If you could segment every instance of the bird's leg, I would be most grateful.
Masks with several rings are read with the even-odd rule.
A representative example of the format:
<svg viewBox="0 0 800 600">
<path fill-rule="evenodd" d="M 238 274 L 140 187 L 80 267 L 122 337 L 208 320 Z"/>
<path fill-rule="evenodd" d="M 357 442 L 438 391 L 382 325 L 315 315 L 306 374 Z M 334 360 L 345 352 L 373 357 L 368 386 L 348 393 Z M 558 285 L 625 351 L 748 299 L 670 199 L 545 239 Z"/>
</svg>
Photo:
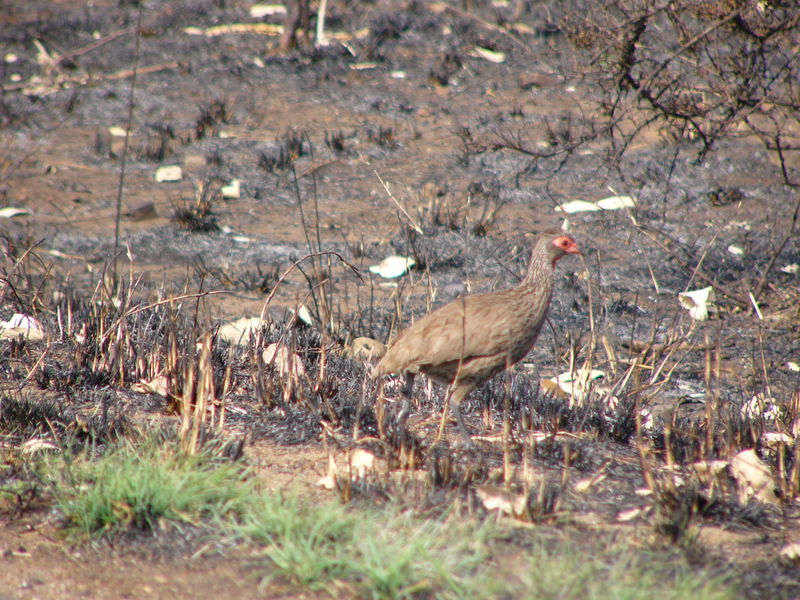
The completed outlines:
<svg viewBox="0 0 800 600">
<path fill-rule="evenodd" d="M 453 388 L 451 385 L 447 390 L 444 401 L 442 412 L 442 417 L 437 435 L 433 443 L 434 446 L 441 440 L 448 418 L 449 411 L 450 399 L 453 393 Z"/>
<path fill-rule="evenodd" d="M 385 435 L 384 426 L 384 408 L 385 404 L 384 387 L 384 381 L 382 377 L 379 380 L 378 397 L 375 406 L 375 415 L 378 427 L 378 430 L 380 439 L 384 439 Z"/>
<path fill-rule="evenodd" d="M 400 426 L 404 427 L 410 412 L 411 405 L 411 401 L 413 393 L 414 380 L 416 374 L 408 372 L 405 376 L 405 382 L 403 394 L 403 401 L 400 409 L 397 415 L 397 419 Z"/>
<path fill-rule="evenodd" d="M 459 432 L 461 436 L 463 445 L 471 449 L 476 447 L 467 428 L 460 409 L 461 403 L 470 392 L 472 388 L 468 386 L 463 387 L 459 386 L 453 390 L 451 401 L 451 409 L 453 414 L 456 419 Z"/>
</svg>

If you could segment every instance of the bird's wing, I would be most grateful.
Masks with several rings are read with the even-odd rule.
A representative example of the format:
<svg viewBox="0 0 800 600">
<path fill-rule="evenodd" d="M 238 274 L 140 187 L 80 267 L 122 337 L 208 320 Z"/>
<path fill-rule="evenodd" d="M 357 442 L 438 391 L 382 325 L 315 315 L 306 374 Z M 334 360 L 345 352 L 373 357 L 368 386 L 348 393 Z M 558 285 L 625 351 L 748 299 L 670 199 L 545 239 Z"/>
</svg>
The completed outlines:
<svg viewBox="0 0 800 600">
<path fill-rule="evenodd" d="M 479 356 L 490 356 L 507 352 L 510 337 L 519 326 L 519 318 L 509 313 L 498 315 L 497 307 L 508 302 L 506 291 L 465 297 L 452 302 L 421 318 L 401 334 L 385 356 L 384 371 L 406 370 L 433 365 L 467 360 Z"/>
</svg>

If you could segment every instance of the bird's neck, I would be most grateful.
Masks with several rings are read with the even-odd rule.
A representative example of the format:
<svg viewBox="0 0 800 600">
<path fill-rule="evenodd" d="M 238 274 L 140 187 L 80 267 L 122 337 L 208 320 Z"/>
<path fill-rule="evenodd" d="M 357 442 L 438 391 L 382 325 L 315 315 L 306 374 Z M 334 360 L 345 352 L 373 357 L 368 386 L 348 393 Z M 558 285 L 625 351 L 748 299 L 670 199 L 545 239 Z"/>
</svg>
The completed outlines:
<svg viewBox="0 0 800 600">
<path fill-rule="evenodd" d="M 552 284 L 553 272 L 555 268 L 555 261 L 550 262 L 543 257 L 537 256 L 534 254 L 530 261 L 524 278 L 519 287 L 539 288 L 544 287 L 551 288 Z"/>
</svg>

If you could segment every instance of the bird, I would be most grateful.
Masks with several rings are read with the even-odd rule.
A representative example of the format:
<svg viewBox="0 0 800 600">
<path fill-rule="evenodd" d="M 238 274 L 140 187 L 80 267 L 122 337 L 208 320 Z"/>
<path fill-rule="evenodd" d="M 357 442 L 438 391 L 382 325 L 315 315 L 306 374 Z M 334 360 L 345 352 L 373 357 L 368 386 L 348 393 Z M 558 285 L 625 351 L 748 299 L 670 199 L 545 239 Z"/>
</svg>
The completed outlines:
<svg viewBox="0 0 800 600">
<path fill-rule="evenodd" d="M 370 373 L 373 379 L 391 373 L 405 375 L 404 398 L 398 417 L 403 423 L 408 415 L 415 376 L 421 373 L 436 383 L 447 387 L 444 411 L 437 441 L 441 438 L 446 420 L 448 403 L 454 416 L 464 445 L 474 449 L 474 443 L 464 422 L 460 406 L 463 400 L 479 385 L 521 360 L 531 350 L 542 328 L 552 297 L 556 262 L 564 256 L 582 254 L 575 240 L 567 233 L 548 231 L 541 234 L 534 244 L 525 276 L 516 287 L 499 291 L 463 296 L 440 307 L 415 322 L 402 332 Z"/>
</svg>

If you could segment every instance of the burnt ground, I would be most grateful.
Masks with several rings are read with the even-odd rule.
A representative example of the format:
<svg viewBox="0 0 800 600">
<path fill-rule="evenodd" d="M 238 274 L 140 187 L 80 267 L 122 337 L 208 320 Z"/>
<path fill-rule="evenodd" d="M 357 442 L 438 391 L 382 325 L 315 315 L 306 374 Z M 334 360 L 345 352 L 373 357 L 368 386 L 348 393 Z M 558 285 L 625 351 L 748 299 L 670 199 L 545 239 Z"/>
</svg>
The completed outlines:
<svg viewBox="0 0 800 600">
<path fill-rule="evenodd" d="M 570 432 L 570 442 L 548 440 L 532 449 L 535 468 L 557 479 L 566 460 L 573 483 L 603 469 L 607 477 L 587 494 L 564 489 L 561 508 L 575 523 L 621 528 L 632 536 L 654 531 L 651 521 L 679 519 L 679 504 L 664 499 L 632 523 L 618 523 L 619 513 L 654 503 L 635 492 L 646 484 L 636 443 L 635 411 L 645 407 L 652 422 L 639 438 L 659 465 L 671 454 L 684 464 L 754 447 L 774 470 L 779 489 L 791 491 L 792 450 L 785 455 L 785 473 L 760 436 L 764 432 L 796 433 L 798 374 L 789 363 L 800 362 L 798 273 L 787 267 L 800 262 L 800 237 L 791 234 L 798 191 L 785 185 L 777 159 L 754 137 L 727 137 L 699 161 L 693 147 L 654 127 L 643 130 L 621 158 L 612 161 L 602 135 L 552 158 L 532 156 L 499 142 L 517 139 L 527 148 L 553 149 L 591 119 L 598 106 L 594 87 L 571 71 L 573 56 L 552 12 L 537 4 L 476 2 L 469 12 L 457 4 L 331 2 L 326 22 L 331 44 L 278 52 L 276 35 L 241 31 L 212 35 L 211 27 L 255 22 L 245 1 L 145 3 L 136 57 L 136 2 L 9 2 L 3 12 L 0 117 L 0 204 L 27 209 L 27 214 L 0 220 L 5 248 L 2 317 L 31 312 L 43 321 L 48 338 L 3 351 L 3 401 L 53 402 L 66 430 L 78 415 L 110 414 L 127 422 L 175 422 L 168 401 L 131 389 L 147 366 L 123 376 L 88 371 L 75 355 L 77 336 L 64 334 L 64 303 L 75 307 L 74 322 L 89 318 L 113 259 L 133 289 L 132 302 L 149 302 L 171 295 L 222 292 L 184 300 L 180 319 L 160 305 L 154 320 L 173 325 L 186 344 L 227 319 L 259 315 L 281 272 L 310 251 L 336 251 L 362 274 L 362 281 L 336 257 L 331 259 L 329 281 L 308 291 L 320 278 L 309 259 L 274 290 L 273 309 L 308 304 L 318 321 L 295 339 L 310 372 L 292 400 L 259 388 L 254 347 L 235 350 L 226 432 L 248 437 L 245 451 L 274 486 L 298 482 L 312 493 L 328 462 L 323 430 L 337 432 L 328 442 L 351 447 L 354 425 L 377 436 L 372 404 L 376 392 L 362 363 L 336 354 L 356 336 L 386 340 L 395 325 L 398 294 L 404 321 L 464 292 L 512 286 L 525 266 L 528 233 L 563 226 L 559 203 L 625 194 L 637 198 L 635 209 L 570 214 L 569 227 L 586 256 L 558 264 L 559 281 L 546 330 L 524 365 L 475 393 L 466 408 L 473 430 L 488 430 L 476 458 L 453 449 L 455 483 L 436 501 L 447 502 L 489 478 L 502 463 L 500 436 L 504 393 L 509 389 L 516 444 L 512 459 L 521 466 L 529 430 Z M 3 517 L 0 541 L 7 578 L 0 588 L 9 597 L 138 597 L 147 586 L 158 597 L 181 597 L 200 582 L 210 598 L 224 581 L 237 581 L 243 598 L 261 593 L 234 552 L 199 565 L 190 549 L 164 561 L 158 550 L 70 548 L 53 539 L 58 524 L 35 509 L 21 517 Z M 777 559 L 781 546 L 800 537 L 795 500 L 759 509 L 725 498 L 716 509 L 694 519 L 703 553 L 748 575 L 752 598 L 776 585 L 787 598 L 797 570 Z M 570 357 L 606 373 L 586 407 L 569 408 L 567 399 L 545 395 L 539 381 L 568 370 Z M 419 385 L 420 406 L 412 420 L 420 468 L 436 471 L 441 457 L 429 447 L 442 399 Z M 678 292 L 715 285 L 718 307 L 708 321 L 694 322 L 678 303 Z M 398 283 L 381 279 L 366 268 L 391 254 L 414 256 L 418 265 Z M 151 344 L 154 357 L 163 341 L 143 310 L 129 326 L 137 344 Z M 333 327 L 319 324 L 319 289 L 329 295 Z M 155 182 L 157 167 L 181 165 L 180 182 Z M 115 216 L 124 163 L 120 244 L 115 248 Z M 239 179 L 240 197 L 222 198 L 220 187 Z M 476 46 L 504 54 L 500 63 L 475 53 Z M 129 145 L 108 130 L 130 124 Z M 221 341 L 215 360 L 221 373 L 229 358 Z M 326 348 L 329 371 L 320 376 L 320 345 Z M 757 315 L 747 294 L 760 287 Z M 267 596 L 296 596 L 299 590 L 288 587 Z M 611 394 L 620 400 L 613 410 L 601 404 Z M 314 387 L 314 377 L 330 383 L 325 393 Z M 117 583 L 93 573 L 119 573 Z M 702 445 L 710 426 L 715 442 Z M 742 410 L 755 397 L 758 411 Z"/>
</svg>

